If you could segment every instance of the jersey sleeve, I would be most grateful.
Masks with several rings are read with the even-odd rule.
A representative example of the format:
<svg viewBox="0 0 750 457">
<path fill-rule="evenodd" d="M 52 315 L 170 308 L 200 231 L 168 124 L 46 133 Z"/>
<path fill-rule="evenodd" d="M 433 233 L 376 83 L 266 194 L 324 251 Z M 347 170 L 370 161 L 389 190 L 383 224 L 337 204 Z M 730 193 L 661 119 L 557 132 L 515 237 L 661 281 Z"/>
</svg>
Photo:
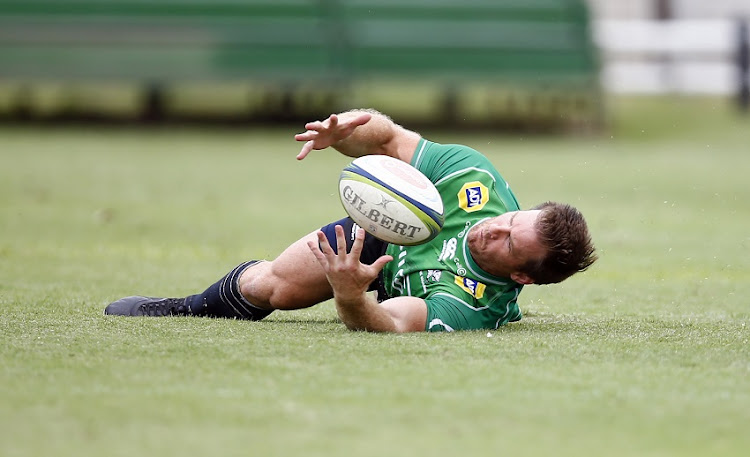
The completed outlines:
<svg viewBox="0 0 750 457">
<path fill-rule="evenodd" d="M 443 179 L 458 170 L 473 168 L 485 170 L 491 170 L 495 180 L 502 179 L 493 166 L 486 157 L 476 150 L 467 146 L 454 144 L 443 145 L 422 139 L 412 160 L 412 165 L 423 173 L 434 183 Z"/>
</svg>

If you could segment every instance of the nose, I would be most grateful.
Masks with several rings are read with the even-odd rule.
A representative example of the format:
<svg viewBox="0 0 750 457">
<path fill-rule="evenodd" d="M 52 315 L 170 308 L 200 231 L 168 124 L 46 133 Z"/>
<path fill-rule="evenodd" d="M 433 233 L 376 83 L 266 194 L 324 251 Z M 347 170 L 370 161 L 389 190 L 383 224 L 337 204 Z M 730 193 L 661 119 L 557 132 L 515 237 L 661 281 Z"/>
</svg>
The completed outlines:
<svg viewBox="0 0 750 457">
<path fill-rule="evenodd" d="M 506 236 L 510 231 L 510 224 L 506 221 L 498 221 L 494 223 L 489 227 L 489 232 L 493 237 Z"/>
</svg>

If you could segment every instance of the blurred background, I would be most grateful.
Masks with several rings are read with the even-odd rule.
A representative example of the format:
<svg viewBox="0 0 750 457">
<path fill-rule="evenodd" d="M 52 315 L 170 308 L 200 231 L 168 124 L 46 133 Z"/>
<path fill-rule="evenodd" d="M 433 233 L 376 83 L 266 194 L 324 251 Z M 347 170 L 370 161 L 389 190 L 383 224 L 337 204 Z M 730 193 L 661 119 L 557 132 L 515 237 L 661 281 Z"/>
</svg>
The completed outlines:
<svg viewBox="0 0 750 457">
<path fill-rule="evenodd" d="M 155 3 L 149 0 L 0 0 L 0 120 L 7 122 L 184 122 L 240 124 L 307 120 L 350 108 L 367 106 L 383 110 L 404 123 L 542 130 L 597 131 L 606 128 L 611 111 L 607 102 L 610 95 L 678 95 L 722 97 L 746 112 L 748 101 L 748 26 L 750 3 L 746 0 L 533 0 L 163 0 Z"/>
</svg>

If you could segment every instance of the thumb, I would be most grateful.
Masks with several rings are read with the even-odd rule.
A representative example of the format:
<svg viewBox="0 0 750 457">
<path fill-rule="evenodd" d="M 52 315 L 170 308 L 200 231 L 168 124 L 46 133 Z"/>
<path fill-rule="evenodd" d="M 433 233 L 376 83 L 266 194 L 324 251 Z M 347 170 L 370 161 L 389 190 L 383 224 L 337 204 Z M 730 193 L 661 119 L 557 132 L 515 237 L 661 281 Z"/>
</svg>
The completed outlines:
<svg viewBox="0 0 750 457">
<path fill-rule="evenodd" d="M 384 255 L 380 257 L 371 265 L 371 266 L 377 270 L 378 272 L 383 269 L 386 264 L 393 260 L 393 257 L 389 255 Z"/>
</svg>

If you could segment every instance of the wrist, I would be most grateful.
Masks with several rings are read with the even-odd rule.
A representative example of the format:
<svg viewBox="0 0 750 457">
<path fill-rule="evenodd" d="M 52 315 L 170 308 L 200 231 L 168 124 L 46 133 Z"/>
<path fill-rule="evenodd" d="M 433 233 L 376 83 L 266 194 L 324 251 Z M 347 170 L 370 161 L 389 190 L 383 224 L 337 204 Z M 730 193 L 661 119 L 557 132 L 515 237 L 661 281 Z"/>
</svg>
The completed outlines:
<svg viewBox="0 0 750 457">
<path fill-rule="evenodd" d="M 346 307 L 361 307 L 365 305 L 368 299 L 367 291 L 365 291 L 358 293 L 336 293 L 334 290 L 334 299 L 339 306 Z"/>
</svg>

